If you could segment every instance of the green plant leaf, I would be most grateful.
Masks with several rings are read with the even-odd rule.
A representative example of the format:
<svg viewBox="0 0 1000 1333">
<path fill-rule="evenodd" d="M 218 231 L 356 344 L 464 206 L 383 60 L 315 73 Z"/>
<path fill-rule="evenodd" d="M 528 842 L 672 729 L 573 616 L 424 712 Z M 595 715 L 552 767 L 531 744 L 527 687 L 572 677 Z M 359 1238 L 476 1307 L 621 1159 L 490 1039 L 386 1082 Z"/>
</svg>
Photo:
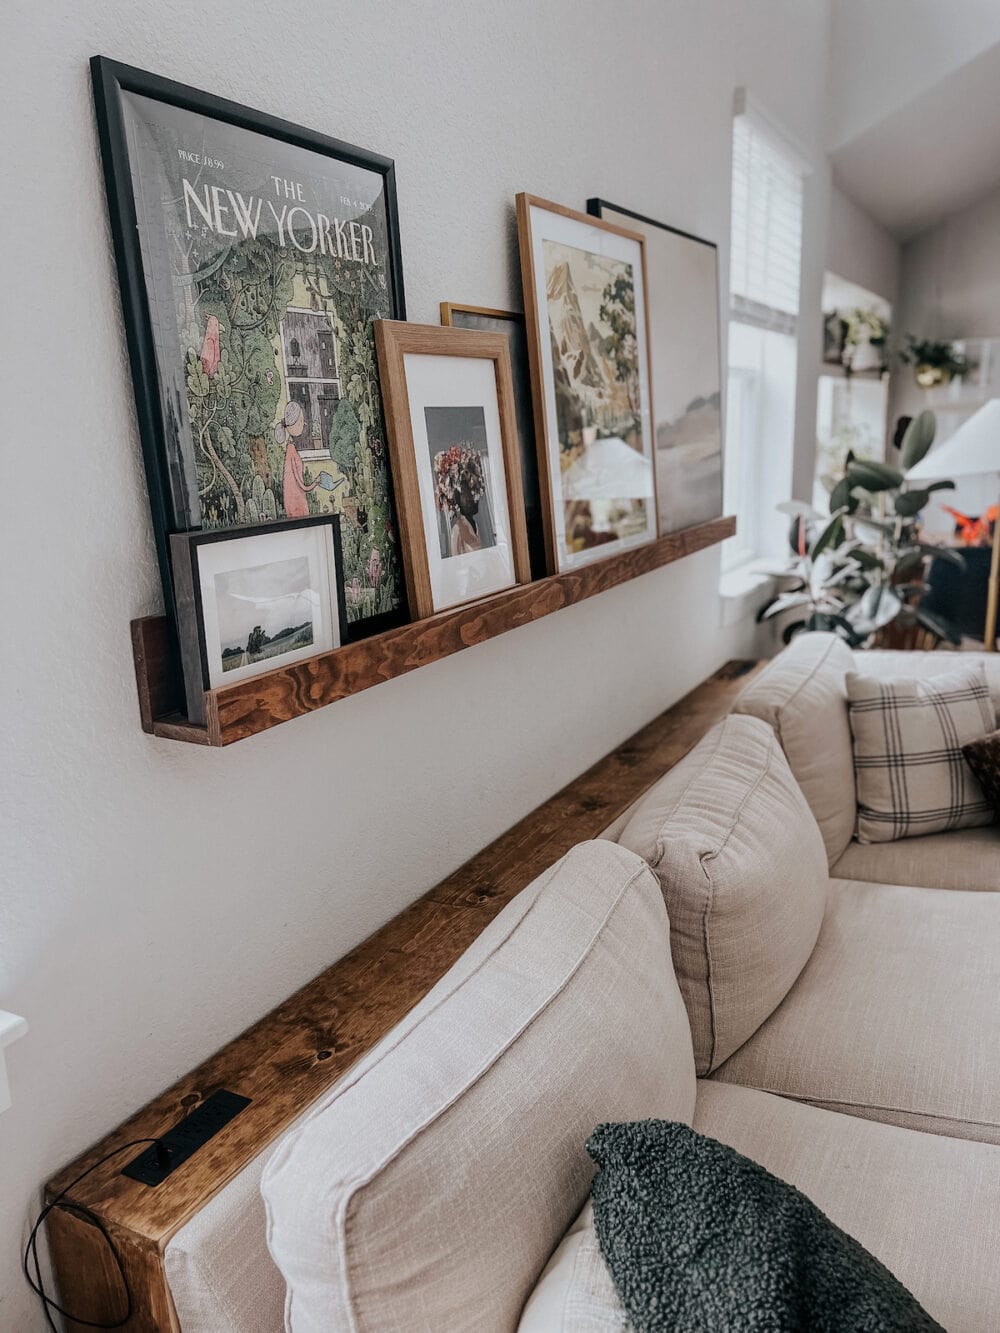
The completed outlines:
<svg viewBox="0 0 1000 1333">
<path fill-rule="evenodd" d="M 849 466 L 847 476 L 852 486 L 857 485 L 875 493 L 899 487 L 904 482 L 903 474 L 897 469 L 875 460 L 866 460 L 856 459 Z"/>
<path fill-rule="evenodd" d="M 930 492 L 925 489 L 901 491 L 895 498 L 894 505 L 896 513 L 903 517 L 913 517 L 925 507 L 930 499 Z"/>
<path fill-rule="evenodd" d="M 902 601 L 892 588 L 881 585 L 874 585 L 865 593 L 857 604 L 848 611 L 847 617 L 855 632 L 865 637 L 893 621 L 903 607 Z"/>
<path fill-rule="evenodd" d="M 956 645 L 961 644 L 961 635 L 958 629 L 949 621 L 926 611 L 921 607 L 917 607 L 915 613 L 916 619 L 922 626 L 940 637 Z"/>
<path fill-rule="evenodd" d="M 967 566 L 963 554 L 955 548 L 924 543 L 919 543 L 918 548 L 922 553 L 932 558 L 941 558 L 963 569 Z"/>
<path fill-rule="evenodd" d="M 816 539 L 810 551 L 810 557 L 814 560 L 827 548 L 839 542 L 843 534 L 843 509 L 838 509 L 832 516 L 829 522 Z"/>
<path fill-rule="evenodd" d="M 795 635 L 806 628 L 806 621 L 793 621 L 783 629 L 781 637 L 785 645 L 789 644 Z"/>
<path fill-rule="evenodd" d="M 852 488 L 849 478 L 846 474 L 835 485 L 831 491 L 829 502 L 831 512 L 841 508 L 846 508 L 848 512 L 853 512 L 858 506 L 859 501 L 852 493 Z"/>
<path fill-rule="evenodd" d="M 924 564 L 924 554 L 917 548 L 909 548 L 899 554 L 894 572 L 896 578 L 904 580 L 921 570 Z"/>
<path fill-rule="evenodd" d="M 904 472 L 915 466 L 928 452 L 934 440 L 936 431 L 936 418 L 932 411 L 924 409 L 909 423 L 900 446 L 900 463 Z"/>
<path fill-rule="evenodd" d="M 811 604 L 813 598 L 806 592 L 794 592 L 792 593 L 782 594 L 774 598 L 759 611 L 756 618 L 758 623 L 761 623 L 794 608 Z"/>
</svg>

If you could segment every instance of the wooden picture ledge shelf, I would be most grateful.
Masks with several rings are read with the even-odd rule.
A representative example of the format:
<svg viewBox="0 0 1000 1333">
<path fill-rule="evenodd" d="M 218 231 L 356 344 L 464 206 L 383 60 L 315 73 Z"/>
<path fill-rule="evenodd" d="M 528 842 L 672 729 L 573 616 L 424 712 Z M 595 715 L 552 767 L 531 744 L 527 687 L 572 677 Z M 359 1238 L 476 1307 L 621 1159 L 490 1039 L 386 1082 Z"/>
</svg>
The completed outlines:
<svg viewBox="0 0 1000 1333">
<path fill-rule="evenodd" d="M 47 1186 L 48 1200 L 68 1189 L 66 1205 L 51 1212 L 46 1227 L 63 1304 L 83 1319 L 111 1324 L 125 1309 L 122 1281 L 99 1229 L 77 1208 L 89 1209 L 114 1240 L 132 1297 L 132 1315 L 121 1327 L 128 1333 L 180 1333 L 165 1273 L 165 1247 L 175 1233 L 416 1005 L 508 902 L 579 841 L 598 836 L 611 825 L 729 711 L 737 695 L 764 663 L 732 661 L 561 790 L 315 979 L 64 1168 Z M 127 1143 L 163 1134 L 220 1088 L 250 1099 L 248 1107 L 154 1188 L 120 1174 L 142 1148 L 133 1147 L 99 1166 L 102 1159 Z M 67 1330 L 83 1329 L 76 1320 L 66 1320 Z"/>
<path fill-rule="evenodd" d="M 184 715 L 184 690 L 171 645 L 168 623 L 161 615 L 132 621 L 132 640 L 143 730 L 162 738 L 218 747 L 238 741 L 536 620 L 725 540 L 736 532 L 735 518 L 723 517 L 691 527 L 573 571 L 543 578 L 476 602 L 417 621 L 267 673 L 206 692 L 206 726 L 191 723 Z"/>
</svg>

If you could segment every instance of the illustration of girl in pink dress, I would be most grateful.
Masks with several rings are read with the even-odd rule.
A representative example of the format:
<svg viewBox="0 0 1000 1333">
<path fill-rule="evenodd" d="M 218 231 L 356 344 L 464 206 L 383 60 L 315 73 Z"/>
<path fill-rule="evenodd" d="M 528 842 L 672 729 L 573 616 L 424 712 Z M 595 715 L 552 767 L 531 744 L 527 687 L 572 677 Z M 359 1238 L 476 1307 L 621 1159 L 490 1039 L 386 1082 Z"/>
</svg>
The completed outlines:
<svg viewBox="0 0 1000 1333">
<path fill-rule="evenodd" d="M 299 402 L 290 400 L 286 406 L 282 418 L 274 427 L 274 438 L 278 444 L 286 446 L 283 475 L 283 502 L 286 516 L 291 519 L 308 518 L 310 513 L 307 495 L 318 487 L 329 491 L 335 489 L 336 483 L 328 471 L 321 471 L 317 479 L 307 484 L 304 477 L 303 463 L 296 444 L 306 425 L 304 410 Z"/>
</svg>

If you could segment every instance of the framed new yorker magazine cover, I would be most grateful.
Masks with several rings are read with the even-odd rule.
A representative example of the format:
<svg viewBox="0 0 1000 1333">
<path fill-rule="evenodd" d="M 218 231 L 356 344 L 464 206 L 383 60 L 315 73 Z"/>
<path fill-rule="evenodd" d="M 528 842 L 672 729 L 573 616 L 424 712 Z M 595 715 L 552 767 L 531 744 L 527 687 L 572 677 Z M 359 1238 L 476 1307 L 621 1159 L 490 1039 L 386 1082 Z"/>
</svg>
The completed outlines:
<svg viewBox="0 0 1000 1333">
<path fill-rule="evenodd" d="M 559 573 L 654 540 L 657 532 L 644 238 L 637 232 L 526 194 L 517 195 L 518 233 L 529 346 L 549 572 Z"/>
<path fill-rule="evenodd" d="M 405 618 L 405 603 L 372 320 L 405 315 L 393 167 L 389 159 L 150 74 L 95 56 L 92 68 L 99 131 L 143 451 L 168 614 L 173 608 L 168 538 L 174 532 L 239 528 L 340 514 L 347 616 L 354 633 L 369 632 Z"/>
</svg>

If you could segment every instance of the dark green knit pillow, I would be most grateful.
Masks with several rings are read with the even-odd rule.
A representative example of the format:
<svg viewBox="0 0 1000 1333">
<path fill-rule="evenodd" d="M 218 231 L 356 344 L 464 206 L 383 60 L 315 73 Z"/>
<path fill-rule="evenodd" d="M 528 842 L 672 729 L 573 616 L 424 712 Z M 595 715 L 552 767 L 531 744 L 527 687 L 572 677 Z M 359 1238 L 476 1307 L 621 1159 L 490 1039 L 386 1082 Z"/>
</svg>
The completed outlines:
<svg viewBox="0 0 1000 1333">
<path fill-rule="evenodd" d="M 905 1333 L 943 1332 L 897 1279 L 855 1240 L 838 1228 L 803 1194 L 731 1148 L 677 1123 L 652 1120 L 598 1126 L 586 1147 L 599 1168 L 591 1189 L 599 1246 L 635 1333 L 780 1333 Z"/>
</svg>

